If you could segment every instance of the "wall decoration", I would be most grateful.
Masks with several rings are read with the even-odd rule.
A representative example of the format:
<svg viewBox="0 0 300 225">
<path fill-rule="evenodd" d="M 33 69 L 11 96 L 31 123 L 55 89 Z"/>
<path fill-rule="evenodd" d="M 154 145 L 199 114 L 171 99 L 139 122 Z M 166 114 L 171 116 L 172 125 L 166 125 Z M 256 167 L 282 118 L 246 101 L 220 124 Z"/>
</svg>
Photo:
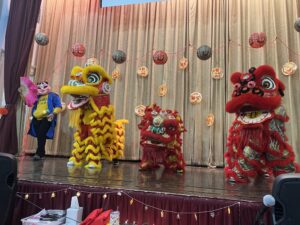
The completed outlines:
<svg viewBox="0 0 300 225">
<path fill-rule="evenodd" d="M 48 44 L 49 40 L 48 36 L 44 33 L 39 33 L 35 34 L 35 39 L 36 43 L 42 46 L 44 46 Z"/>
<path fill-rule="evenodd" d="M 99 65 L 99 60 L 96 58 L 89 58 L 85 64 L 84 66 L 87 67 L 85 66 L 94 65 Z"/>
<path fill-rule="evenodd" d="M 212 51 L 211 47 L 210 47 L 207 45 L 204 45 L 200 46 L 197 50 L 197 57 L 202 60 L 206 60 L 210 58 L 212 55 Z"/>
<path fill-rule="evenodd" d="M 187 68 L 188 66 L 188 59 L 184 57 L 180 59 L 179 62 L 179 68 L 183 70 Z"/>
<path fill-rule="evenodd" d="M 140 66 L 137 71 L 137 74 L 142 77 L 147 77 L 149 73 L 149 71 L 147 67 L 145 66 Z"/>
<path fill-rule="evenodd" d="M 135 114 L 138 116 L 142 117 L 146 114 L 145 113 L 146 106 L 142 105 L 139 105 L 135 107 Z"/>
<path fill-rule="evenodd" d="M 168 59 L 168 57 L 165 51 L 161 50 L 157 51 L 153 54 L 153 60 L 155 64 L 162 65 L 166 63 Z"/>
<path fill-rule="evenodd" d="M 202 97 L 201 93 L 197 92 L 193 92 L 192 94 L 191 92 L 189 99 L 192 104 L 197 104 L 201 102 L 202 101 Z"/>
<path fill-rule="evenodd" d="M 72 54 L 77 57 L 81 57 L 84 56 L 85 52 L 85 48 L 83 44 L 81 43 L 75 43 L 72 47 Z"/>
<path fill-rule="evenodd" d="M 263 32 L 255 32 L 251 34 L 249 38 L 249 45 L 253 48 L 260 48 L 264 46 L 267 38 L 266 39 L 266 34 Z"/>
<path fill-rule="evenodd" d="M 297 65 L 293 62 L 287 62 L 289 63 L 285 63 L 283 66 L 281 71 L 283 72 L 281 73 L 287 76 L 293 75 L 296 71 L 297 69 Z"/>
<path fill-rule="evenodd" d="M 112 79 L 117 80 L 115 79 L 120 79 L 121 78 L 121 74 L 119 68 L 115 68 L 112 72 Z"/>
<path fill-rule="evenodd" d="M 214 123 L 214 115 L 211 113 L 209 113 L 206 119 L 206 123 L 208 127 L 212 126 Z"/>
<path fill-rule="evenodd" d="M 294 24 L 294 27 L 297 32 L 300 32 L 300 18 L 297 18 Z"/>
<path fill-rule="evenodd" d="M 113 52 L 112 57 L 113 61 L 118 64 L 121 64 L 125 62 L 126 60 L 126 53 L 120 50 L 117 50 Z"/>
<path fill-rule="evenodd" d="M 163 84 L 159 86 L 159 96 L 162 97 L 166 95 L 167 93 L 167 91 L 168 89 L 166 84 Z"/>
<path fill-rule="evenodd" d="M 216 68 L 212 68 L 211 75 L 213 79 L 219 79 L 223 78 L 223 72 L 222 68 L 218 67 L 214 67 Z"/>
</svg>

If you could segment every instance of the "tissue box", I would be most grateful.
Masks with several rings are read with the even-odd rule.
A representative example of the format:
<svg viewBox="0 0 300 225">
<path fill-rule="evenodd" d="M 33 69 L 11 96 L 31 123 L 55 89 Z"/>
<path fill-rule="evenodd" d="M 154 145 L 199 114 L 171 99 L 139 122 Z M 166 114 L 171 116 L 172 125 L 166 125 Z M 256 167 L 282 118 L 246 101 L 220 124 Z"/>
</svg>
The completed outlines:
<svg viewBox="0 0 300 225">
<path fill-rule="evenodd" d="M 80 208 L 71 208 L 67 209 L 67 212 L 66 225 L 75 225 L 80 224 L 81 220 L 82 222 L 83 207 L 78 207 Z"/>
<path fill-rule="evenodd" d="M 21 219 L 22 225 L 60 225 L 64 224 L 65 220 L 65 211 L 63 210 L 43 210 L 36 214 L 23 219 Z M 60 218 L 57 218 L 56 221 L 46 221 L 40 220 L 41 216 L 47 214 L 56 214 L 60 216 Z"/>
<path fill-rule="evenodd" d="M 78 225 L 82 221 L 83 207 L 79 207 L 78 197 L 77 196 L 73 196 L 71 200 L 71 204 L 70 208 L 67 209 L 66 224 L 67 225 Z"/>
</svg>

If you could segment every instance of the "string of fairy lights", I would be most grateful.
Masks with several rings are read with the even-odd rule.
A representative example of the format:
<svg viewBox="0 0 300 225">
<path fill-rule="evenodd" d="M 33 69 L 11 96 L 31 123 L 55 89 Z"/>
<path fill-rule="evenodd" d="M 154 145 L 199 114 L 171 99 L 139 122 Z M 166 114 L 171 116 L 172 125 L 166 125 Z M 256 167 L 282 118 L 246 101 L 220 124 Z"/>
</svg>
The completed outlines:
<svg viewBox="0 0 300 225">
<path fill-rule="evenodd" d="M 37 198 L 42 199 L 46 195 L 52 199 L 56 198 L 58 194 L 63 192 L 66 196 L 69 192 L 74 193 L 79 199 L 82 194 L 86 194 L 89 199 L 93 197 L 93 195 L 101 195 L 103 201 L 107 200 L 110 195 L 125 196 L 128 198 L 128 205 L 131 206 L 135 204 L 142 205 L 145 211 L 150 209 L 154 210 L 158 212 L 161 218 L 165 218 L 166 214 L 171 214 L 175 216 L 179 221 L 183 215 L 190 216 L 194 217 L 194 220 L 197 221 L 200 219 L 200 215 L 207 214 L 213 219 L 219 211 L 224 211 L 229 215 L 231 214 L 234 207 L 238 207 L 238 215 L 240 218 L 240 210 L 241 202 L 235 202 L 231 204 L 217 208 L 209 210 L 199 211 L 178 211 L 170 210 L 162 208 L 152 205 L 146 203 L 136 198 L 131 194 L 124 190 L 108 191 L 87 191 L 81 190 L 71 187 L 60 189 L 54 191 L 36 192 L 17 192 L 17 196 L 24 200 L 41 209 L 43 208 L 39 206 L 29 200 L 34 196 L 40 196 Z"/>
</svg>

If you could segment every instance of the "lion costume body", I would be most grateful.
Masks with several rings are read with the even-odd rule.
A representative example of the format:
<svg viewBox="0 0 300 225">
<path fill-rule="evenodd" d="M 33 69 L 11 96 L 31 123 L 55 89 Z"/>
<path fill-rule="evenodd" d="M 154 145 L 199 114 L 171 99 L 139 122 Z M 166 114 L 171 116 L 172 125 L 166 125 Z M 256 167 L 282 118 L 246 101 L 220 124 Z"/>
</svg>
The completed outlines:
<svg viewBox="0 0 300 225">
<path fill-rule="evenodd" d="M 165 168 L 180 172 L 184 171 L 185 163 L 183 158 L 182 149 L 182 142 L 181 135 L 185 130 L 182 119 L 176 111 L 168 110 L 163 110 L 158 106 L 154 104 L 145 108 L 145 115 L 144 115 L 141 122 L 138 126 L 140 133 L 141 139 L 140 143 L 143 149 L 143 153 L 141 162 L 140 167 L 141 170 L 149 170 L 154 169 L 159 167 L 159 164 L 163 164 Z"/>
<path fill-rule="evenodd" d="M 124 124 L 129 122 L 126 120 L 114 120 L 114 107 L 110 103 L 109 93 L 110 93 L 112 80 L 109 74 L 100 66 L 95 64 L 91 64 L 83 68 L 76 66 L 71 70 L 71 79 L 67 86 L 63 86 L 60 91 L 64 94 L 69 94 L 73 97 L 72 101 L 68 104 L 68 109 L 72 110 L 70 117 L 70 125 L 78 130 L 74 133 L 75 141 L 73 145 L 72 156 L 69 160 L 68 166 L 80 166 L 86 162 L 86 168 L 101 168 L 101 159 L 104 158 L 110 161 L 120 158 L 123 154 L 125 138 L 124 137 L 125 133 Z"/>
<path fill-rule="evenodd" d="M 231 100 L 226 105 L 226 111 L 230 113 L 235 113 L 236 117 L 229 131 L 228 142 L 228 150 L 225 154 L 226 163 L 225 170 L 225 174 L 229 181 L 238 182 L 248 182 L 250 177 L 254 177 L 258 174 L 263 174 L 267 176 L 273 175 L 276 176 L 283 173 L 296 172 L 297 166 L 294 162 L 294 153 L 291 146 L 287 142 L 287 138 L 285 134 L 285 127 L 284 123 L 288 121 L 288 117 L 284 108 L 281 104 L 284 88 L 284 84 L 277 78 L 273 68 L 267 65 L 263 65 L 256 68 L 251 68 L 248 73 L 241 73 L 237 72 L 232 74 L 231 81 L 234 85 L 234 89 Z"/>
</svg>

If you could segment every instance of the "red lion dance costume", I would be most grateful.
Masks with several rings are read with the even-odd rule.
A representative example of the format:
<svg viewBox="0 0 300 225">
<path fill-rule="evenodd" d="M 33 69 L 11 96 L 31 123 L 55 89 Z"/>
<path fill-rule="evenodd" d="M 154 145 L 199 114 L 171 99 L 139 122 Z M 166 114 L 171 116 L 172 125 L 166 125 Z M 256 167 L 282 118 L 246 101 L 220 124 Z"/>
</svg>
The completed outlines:
<svg viewBox="0 0 300 225">
<path fill-rule="evenodd" d="M 159 167 L 159 164 L 163 164 L 165 168 L 173 170 L 179 172 L 183 172 L 185 165 L 181 148 L 182 144 L 181 133 L 186 131 L 183 125 L 183 121 L 179 115 L 178 112 L 170 110 L 162 110 L 159 106 L 155 105 L 149 106 L 145 109 L 145 114 L 143 117 L 141 123 L 137 126 L 141 131 L 141 139 L 140 143 L 143 148 L 143 153 L 142 160 L 140 166 L 140 170 L 149 170 L 154 169 Z"/>
<path fill-rule="evenodd" d="M 236 72 L 232 74 L 231 81 L 234 85 L 234 89 L 231 100 L 226 105 L 226 111 L 230 113 L 235 113 L 236 117 L 229 131 L 228 144 L 228 150 L 225 154 L 226 164 L 225 173 L 228 180 L 234 182 L 248 182 L 250 177 L 254 177 L 258 174 L 263 174 L 266 176 L 274 175 L 275 176 L 285 173 L 296 172 L 296 167 L 294 160 L 294 153 L 291 146 L 287 142 L 284 123 L 288 121 L 288 117 L 284 108 L 281 104 L 284 88 L 284 84 L 277 78 L 273 68 L 267 65 L 263 65 L 256 68 L 251 68 L 248 73 L 243 73 Z"/>
</svg>

